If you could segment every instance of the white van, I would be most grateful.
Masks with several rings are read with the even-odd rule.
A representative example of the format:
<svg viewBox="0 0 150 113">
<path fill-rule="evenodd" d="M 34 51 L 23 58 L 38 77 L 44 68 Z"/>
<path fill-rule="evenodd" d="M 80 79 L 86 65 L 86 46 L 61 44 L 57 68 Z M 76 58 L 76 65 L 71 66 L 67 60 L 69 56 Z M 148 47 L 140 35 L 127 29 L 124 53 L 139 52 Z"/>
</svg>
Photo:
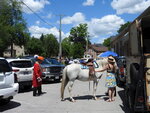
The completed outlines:
<svg viewBox="0 0 150 113">
<path fill-rule="evenodd" d="M 12 70 L 12 69 L 8 63 L 5 59 L 0 57 L 0 105 L 3 105 L 8 103 L 8 101 L 9 103 L 12 98 L 13 100 L 13 96 L 17 94 L 18 92 L 19 84 L 17 83 L 17 79 L 16 75 Z"/>
</svg>

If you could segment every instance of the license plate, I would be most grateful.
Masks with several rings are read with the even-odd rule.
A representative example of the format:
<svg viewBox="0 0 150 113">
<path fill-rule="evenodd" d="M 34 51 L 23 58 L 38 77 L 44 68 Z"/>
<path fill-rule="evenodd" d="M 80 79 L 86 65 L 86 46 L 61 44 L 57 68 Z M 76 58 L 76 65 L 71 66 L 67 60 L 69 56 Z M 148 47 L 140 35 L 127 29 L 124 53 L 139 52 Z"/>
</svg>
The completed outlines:
<svg viewBox="0 0 150 113">
<path fill-rule="evenodd" d="M 29 72 L 27 71 L 25 71 L 24 74 L 29 74 Z"/>
<path fill-rule="evenodd" d="M 59 76 L 56 76 L 55 79 L 59 79 Z"/>
</svg>

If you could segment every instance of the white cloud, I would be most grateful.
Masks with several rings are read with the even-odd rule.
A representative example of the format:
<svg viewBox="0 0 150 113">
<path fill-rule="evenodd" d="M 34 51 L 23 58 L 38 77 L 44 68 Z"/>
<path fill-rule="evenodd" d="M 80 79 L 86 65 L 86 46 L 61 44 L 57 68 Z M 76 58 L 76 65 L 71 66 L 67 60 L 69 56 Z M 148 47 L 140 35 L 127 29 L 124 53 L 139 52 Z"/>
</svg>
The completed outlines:
<svg viewBox="0 0 150 113">
<path fill-rule="evenodd" d="M 53 14 L 48 14 L 46 17 L 46 18 L 51 19 L 52 15 Z"/>
<path fill-rule="evenodd" d="M 34 22 L 38 25 L 40 24 L 40 21 L 38 21 Z"/>
<path fill-rule="evenodd" d="M 49 29 L 44 27 L 35 26 L 31 26 L 30 28 L 29 26 L 29 30 L 31 34 L 31 36 L 34 36 L 36 38 L 40 38 L 41 34 L 45 34 L 44 35 L 48 34 L 52 34 L 56 36 L 56 38 L 59 38 L 59 31 L 56 27 L 50 28 Z M 62 38 L 67 37 L 65 36 L 69 34 L 67 34 L 65 35 L 62 31 Z"/>
<path fill-rule="evenodd" d="M 78 24 L 84 22 L 85 22 L 85 18 L 84 14 L 83 14 L 79 12 L 75 13 L 71 18 L 71 16 L 65 17 L 62 19 L 62 24 Z"/>
<path fill-rule="evenodd" d="M 81 5 L 86 6 L 93 6 L 95 1 L 96 0 L 88 0 L 82 3 L 84 4 Z"/>
<path fill-rule="evenodd" d="M 116 10 L 117 14 L 130 13 L 128 14 L 140 13 L 144 11 L 149 5 L 150 7 L 150 0 L 114 0 L 111 2 L 111 6 L 114 7 L 112 8 Z"/>
<path fill-rule="evenodd" d="M 89 24 L 88 25 L 88 32 L 90 33 L 90 37 L 92 41 L 94 38 L 98 38 L 96 39 L 99 40 L 99 44 L 101 41 L 102 43 L 104 39 L 109 37 L 110 36 L 114 35 L 116 32 L 120 27 L 120 25 L 124 24 L 125 23 L 123 19 L 120 17 L 116 15 L 108 15 L 101 18 L 93 18 L 89 21 L 87 21 L 85 20 L 85 16 L 81 13 L 77 12 L 79 13 L 75 13 L 72 17 L 66 17 L 62 19 L 62 24 L 70 24 L 77 25 L 81 23 L 81 22 Z M 58 38 L 59 38 L 59 31 L 56 27 L 50 28 L 41 27 L 37 26 L 31 26 L 29 29 L 29 30 L 31 34 L 31 36 L 33 36 L 37 38 L 39 38 L 43 32 L 43 34 L 48 34 L 52 33 L 53 34 Z M 62 34 L 62 39 L 70 35 L 68 34 L 70 33 L 66 33 L 66 35 L 63 31 Z M 38 23 L 37 21 L 36 23 Z"/>
<path fill-rule="evenodd" d="M 94 37 L 96 38 L 100 36 L 102 36 L 100 37 L 108 35 L 110 36 L 115 34 L 116 32 L 120 27 L 120 25 L 125 23 L 124 20 L 119 17 L 115 15 L 108 15 L 101 18 L 102 19 L 95 18 L 91 19 L 91 20 L 88 24 L 88 30 L 91 36 L 91 37 L 95 38 Z"/>
<path fill-rule="evenodd" d="M 50 4 L 50 2 L 48 0 L 23 0 L 23 1 L 26 5 L 22 5 L 23 10 L 26 13 L 30 14 L 33 13 L 31 10 L 28 9 L 31 8 L 34 12 L 40 11 L 41 9 L 43 9 L 45 5 Z M 28 5 L 26 6 L 26 5 Z M 27 6 L 29 6 L 27 7 Z M 28 8 L 28 7 L 30 7 Z"/>
<path fill-rule="evenodd" d="M 72 24 L 77 26 L 78 24 L 83 23 L 87 23 L 88 25 L 88 31 L 90 34 L 90 39 L 93 40 L 95 38 L 100 38 L 97 40 L 101 40 L 98 42 L 103 42 L 104 39 L 109 37 L 110 36 L 115 35 L 115 34 L 120 27 L 120 25 L 124 24 L 125 22 L 122 18 L 116 15 L 108 15 L 101 18 L 93 18 L 89 21 L 85 20 L 85 16 L 81 13 L 77 12 L 79 13 L 75 13 L 72 17 L 66 17 L 62 19 L 62 23 L 65 24 Z"/>
</svg>

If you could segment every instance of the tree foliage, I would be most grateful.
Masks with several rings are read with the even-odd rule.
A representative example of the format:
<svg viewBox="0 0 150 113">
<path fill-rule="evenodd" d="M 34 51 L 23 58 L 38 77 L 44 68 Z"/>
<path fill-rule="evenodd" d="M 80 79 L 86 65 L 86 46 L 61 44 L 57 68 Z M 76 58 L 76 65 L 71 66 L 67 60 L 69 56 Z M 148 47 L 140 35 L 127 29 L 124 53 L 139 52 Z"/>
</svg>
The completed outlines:
<svg viewBox="0 0 150 113">
<path fill-rule="evenodd" d="M 41 55 L 41 54 L 43 51 L 42 44 L 40 40 L 36 38 L 33 37 L 29 39 L 26 46 L 26 53 L 31 54 L 29 55 L 33 55 L 36 54 Z"/>
<path fill-rule="evenodd" d="M 74 43 L 72 46 L 72 48 L 71 53 L 74 59 L 77 58 L 82 58 L 84 54 L 85 50 L 84 48 L 83 50 L 83 45 L 80 43 Z"/>
<path fill-rule="evenodd" d="M 8 27 L 4 26 L 0 23 L 0 56 L 3 56 L 3 52 L 6 50 L 9 45 L 9 34 L 7 32 Z"/>
<path fill-rule="evenodd" d="M 72 41 L 71 47 L 72 45 L 72 50 L 71 50 L 73 57 L 78 58 L 83 57 L 84 53 L 86 49 L 87 40 L 88 41 L 89 41 L 88 37 L 89 39 L 89 33 L 87 29 L 88 29 L 87 24 L 80 24 L 77 26 L 72 28 L 70 32 L 69 39 L 71 43 Z M 83 51 L 79 53 L 78 54 L 77 50 L 78 52 L 80 48 L 80 51 Z M 76 55 L 77 54 L 79 55 Z"/>
<path fill-rule="evenodd" d="M 36 54 L 41 55 L 45 57 L 53 57 L 58 55 L 58 49 L 59 45 L 57 40 L 55 36 L 53 34 L 49 34 L 45 35 L 42 34 L 40 38 L 40 39 L 32 37 L 32 39 L 31 37 L 29 41 L 28 39 L 28 42 L 26 46 L 26 50 L 27 54 L 33 55 Z"/>
<path fill-rule="evenodd" d="M 103 43 L 104 46 L 109 47 L 110 45 L 111 37 L 106 39 L 105 39 Z"/>
<path fill-rule="evenodd" d="M 44 56 L 49 57 L 53 57 L 58 55 L 58 50 L 59 44 L 56 38 L 53 34 L 48 34 L 44 36 L 42 45 L 44 50 Z"/>
<path fill-rule="evenodd" d="M 87 24 L 79 24 L 79 26 L 73 27 L 70 32 L 70 36 L 69 37 L 71 42 L 76 43 L 81 43 L 84 49 L 86 48 L 86 40 L 89 36 L 89 32 L 86 30 L 88 29 Z"/>
<path fill-rule="evenodd" d="M 13 44 L 17 45 L 22 46 L 20 45 L 25 45 L 26 41 L 27 43 L 27 39 L 29 36 L 28 31 L 26 27 L 26 24 L 23 18 L 21 8 L 21 3 L 16 0 L 1 0 L 0 3 L 0 26 L 1 24 L 2 28 L 0 28 L 0 33 L 3 31 L 4 33 L 8 33 L 4 35 L 4 36 L 0 34 L 0 40 L 2 41 L 3 40 L 7 39 L 7 47 L 3 47 L 3 48 L 2 52 L 11 45 L 12 48 L 14 46 L 12 46 Z M 13 50 L 13 49 L 14 48 L 10 49 Z M 12 51 L 11 52 L 12 54 Z"/>
<path fill-rule="evenodd" d="M 71 54 L 71 50 L 72 46 L 71 48 L 71 43 L 69 39 L 69 37 L 68 39 L 67 37 L 63 39 L 62 42 L 62 56 L 67 57 L 71 57 L 72 55 Z"/>
<path fill-rule="evenodd" d="M 128 21 L 129 22 L 127 22 L 124 24 L 122 24 L 117 32 L 120 33 L 130 24 L 132 23 Z"/>
</svg>

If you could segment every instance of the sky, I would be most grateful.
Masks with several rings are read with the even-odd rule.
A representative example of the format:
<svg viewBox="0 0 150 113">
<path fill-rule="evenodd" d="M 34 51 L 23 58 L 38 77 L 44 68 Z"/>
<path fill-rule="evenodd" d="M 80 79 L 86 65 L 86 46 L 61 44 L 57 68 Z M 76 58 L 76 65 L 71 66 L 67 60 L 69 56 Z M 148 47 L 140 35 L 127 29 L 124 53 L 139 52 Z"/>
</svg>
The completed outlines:
<svg viewBox="0 0 150 113">
<path fill-rule="evenodd" d="M 27 26 L 31 35 L 37 38 L 38 38 L 43 34 L 49 34 L 51 33 L 55 35 L 58 40 L 59 40 L 60 18 L 61 16 L 61 29 L 62 39 L 69 36 L 70 29 L 84 23 L 88 24 L 88 30 L 92 44 L 99 43 L 103 43 L 104 39 L 109 38 L 109 37 L 117 34 L 117 30 L 119 29 L 121 25 L 129 21 L 131 22 L 137 17 L 147 8 L 150 6 L 150 0 L 20 0 L 24 2 L 22 6 L 23 14 L 23 16 L 27 24 Z"/>
</svg>

